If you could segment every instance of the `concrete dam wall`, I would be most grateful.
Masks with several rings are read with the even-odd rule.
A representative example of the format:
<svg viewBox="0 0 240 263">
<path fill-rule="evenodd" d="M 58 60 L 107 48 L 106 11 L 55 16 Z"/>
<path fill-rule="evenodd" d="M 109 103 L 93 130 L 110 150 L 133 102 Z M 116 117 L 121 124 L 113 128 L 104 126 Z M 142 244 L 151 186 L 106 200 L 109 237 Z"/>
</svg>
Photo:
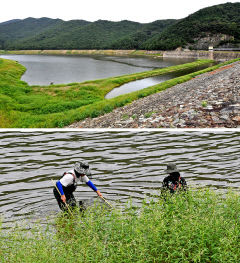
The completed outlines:
<svg viewBox="0 0 240 263">
<path fill-rule="evenodd" d="M 224 61 L 233 59 L 240 58 L 240 52 L 236 52 L 220 51 L 178 51 L 174 50 L 176 51 L 163 51 L 163 57 L 173 57 L 186 58 L 205 59 L 210 59 L 220 61 Z"/>
</svg>

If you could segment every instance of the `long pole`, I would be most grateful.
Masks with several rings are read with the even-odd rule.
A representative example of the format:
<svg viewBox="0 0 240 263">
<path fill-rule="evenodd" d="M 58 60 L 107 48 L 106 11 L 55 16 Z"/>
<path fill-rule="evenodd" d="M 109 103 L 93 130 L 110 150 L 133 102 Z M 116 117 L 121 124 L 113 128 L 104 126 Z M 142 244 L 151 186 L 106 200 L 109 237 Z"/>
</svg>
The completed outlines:
<svg viewBox="0 0 240 263">
<path fill-rule="evenodd" d="M 51 180 L 52 182 L 59 194 L 61 197 L 61 194 L 58 188 L 54 182 L 55 181 Z M 73 216 L 72 212 L 71 212 L 70 208 L 66 202 L 64 203 L 71 215 Z"/>
<path fill-rule="evenodd" d="M 102 196 L 99 197 L 101 198 L 112 208 L 114 207 Z"/>
</svg>

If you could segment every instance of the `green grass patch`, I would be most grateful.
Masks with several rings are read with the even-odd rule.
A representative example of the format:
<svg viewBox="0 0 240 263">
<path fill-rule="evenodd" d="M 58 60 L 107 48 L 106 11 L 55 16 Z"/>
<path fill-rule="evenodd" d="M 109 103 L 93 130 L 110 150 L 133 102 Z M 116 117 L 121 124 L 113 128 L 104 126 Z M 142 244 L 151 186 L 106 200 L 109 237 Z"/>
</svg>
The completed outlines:
<svg viewBox="0 0 240 263">
<path fill-rule="evenodd" d="M 127 94 L 111 99 L 105 99 L 105 95 L 113 89 L 128 82 L 136 80 L 163 74 L 181 72 L 188 69 L 193 69 L 210 63 L 210 60 L 201 60 L 190 63 L 159 69 L 127 75 L 78 83 L 73 83 L 65 85 L 31 86 L 20 80 L 21 76 L 25 72 L 25 68 L 17 62 L 0 58 L 0 128 L 47 128 L 62 127 L 70 124 L 76 121 L 82 120 L 88 117 L 95 117 L 111 111 L 116 108 L 123 106 L 133 101 L 168 88 L 191 79 L 195 76 L 215 69 L 232 61 L 225 63 L 183 76 L 165 82 L 142 90 Z"/>
<path fill-rule="evenodd" d="M 144 114 L 144 118 L 149 118 L 156 112 L 151 111 L 153 112 L 148 112 Z"/>
<path fill-rule="evenodd" d="M 38 226 L 28 231 L 22 231 L 18 228 L 5 231 L 0 240 L 0 262 L 8 263 L 31 262 L 38 263 L 46 262 L 51 263 L 60 262 L 98 263 L 102 262 L 109 263 L 121 262 L 128 263 L 136 262 L 143 263 L 161 262 L 165 263 L 180 262 L 210 262 L 214 263 L 239 262 L 240 252 L 239 248 L 240 228 L 240 194 L 229 191 L 224 195 L 216 191 L 203 189 L 204 190 L 190 190 L 186 193 L 175 194 L 164 199 L 157 196 L 154 200 L 144 201 L 138 209 L 130 204 L 122 210 L 118 209 L 111 211 L 96 206 L 88 209 L 84 215 L 77 213 L 73 217 L 59 216 L 55 223 L 55 230 L 50 226 L 43 230 Z"/>
<path fill-rule="evenodd" d="M 123 114 L 121 117 L 122 120 L 128 120 L 130 118 L 128 114 Z"/>
<path fill-rule="evenodd" d="M 202 107 L 207 107 L 208 103 L 207 101 L 202 101 L 201 104 Z"/>
</svg>

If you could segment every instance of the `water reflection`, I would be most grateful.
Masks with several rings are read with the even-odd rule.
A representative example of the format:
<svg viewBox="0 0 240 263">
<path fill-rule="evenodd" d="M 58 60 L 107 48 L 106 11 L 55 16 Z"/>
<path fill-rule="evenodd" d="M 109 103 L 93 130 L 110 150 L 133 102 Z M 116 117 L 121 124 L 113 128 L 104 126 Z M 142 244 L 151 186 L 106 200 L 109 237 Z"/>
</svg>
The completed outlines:
<svg viewBox="0 0 240 263">
<path fill-rule="evenodd" d="M 192 69 L 183 70 L 178 72 L 165 74 L 163 75 L 152 77 L 147 78 L 130 82 L 122 85 L 122 86 L 115 88 L 108 93 L 105 97 L 107 99 L 113 98 L 118 96 L 124 94 L 132 92 L 139 90 L 156 85 L 168 80 L 194 72 L 201 70 L 208 67 L 212 65 L 211 63 L 210 63 L 203 66 L 196 67 Z"/>
<path fill-rule="evenodd" d="M 77 56 L 45 55 L 1 55 L 0 57 L 8 59 L 16 60 L 27 68 L 27 70 L 21 79 L 31 85 L 48 85 L 52 82 L 55 84 L 69 83 L 76 82 L 81 82 L 89 80 L 100 79 L 115 76 L 117 76 L 134 73 L 174 65 L 186 63 L 195 60 L 193 59 L 156 59 L 145 57 L 133 57 L 93 56 Z"/>
</svg>

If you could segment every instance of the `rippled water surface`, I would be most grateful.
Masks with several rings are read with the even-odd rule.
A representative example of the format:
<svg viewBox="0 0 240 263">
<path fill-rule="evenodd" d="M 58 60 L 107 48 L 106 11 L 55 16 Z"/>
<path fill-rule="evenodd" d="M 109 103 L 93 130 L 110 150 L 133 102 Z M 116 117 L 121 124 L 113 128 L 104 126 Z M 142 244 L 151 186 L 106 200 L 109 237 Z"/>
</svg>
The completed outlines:
<svg viewBox="0 0 240 263">
<path fill-rule="evenodd" d="M 183 132 L 173 131 L 141 131 L 136 132 L 130 131 L 60 131 L 35 131 L 31 132 L 9 131 L 0 133 L 0 164 L 1 168 L 0 183 L 0 212 L 5 222 L 12 222 L 29 217 L 40 218 L 57 213 L 59 209 L 52 193 L 52 184 L 51 179 L 56 180 L 60 178 L 64 171 L 71 169 L 76 161 L 82 159 L 89 162 L 93 175 L 92 180 L 107 199 L 113 203 L 117 201 L 124 203 L 131 197 L 136 204 L 140 204 L 145 195 L 158 193 L 162 181 L 165 176 L 165 163 L 175 161 L 182 174 L 186 179 L 189 186 L 211 186 L 216 188 L 225 189 L 231 187 L 238 190 L 240 186 L 240 148 L 239 144 L 240 132 L 224 131 L 209 132 L 187 131 Z M 77 200 L 84 199 L 96 199 L 96 194 L 87 186 L 80 183 L 75 194 Z"/>
<path fill-rule="evenodd" d="M 1 55 L 0 57 L 7 59 L 16 60 L 28 69 L 22 77 L 22 80 L 27 82 L 30 85 L 48 85 L 52 82 L 55 84 L 78 82 L 82 82 L 88 80 L 98 79 L 145 71 L 157 68 L 162 68 L 194 61 L 194 59 L 178 58 L 161 58 L 157 59 L 145 57 L 130 57 L 124 56 L 120 57 L 114 56 L 86 56 L 38 55 Z"/>
</svg>

